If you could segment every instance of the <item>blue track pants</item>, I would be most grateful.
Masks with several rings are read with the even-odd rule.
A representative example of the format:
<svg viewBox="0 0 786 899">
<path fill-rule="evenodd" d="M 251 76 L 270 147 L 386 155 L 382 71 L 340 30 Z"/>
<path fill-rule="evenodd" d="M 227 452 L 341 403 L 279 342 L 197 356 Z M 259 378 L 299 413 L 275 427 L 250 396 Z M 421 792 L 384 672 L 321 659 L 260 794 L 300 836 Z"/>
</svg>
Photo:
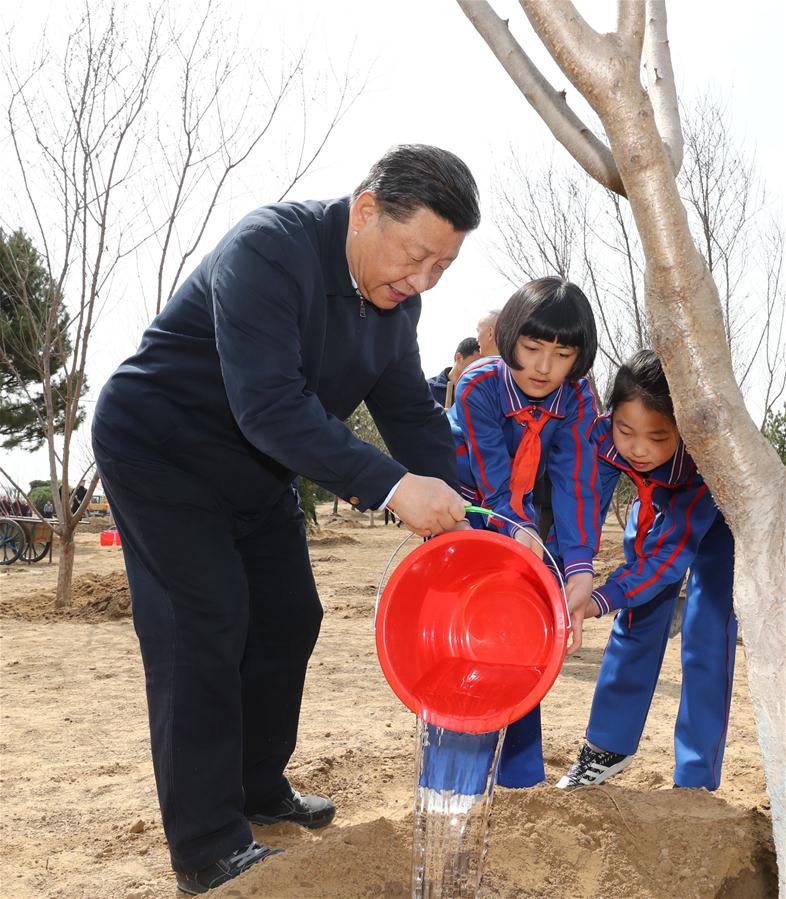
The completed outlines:
<svg viewBox="0 0 786 899">
<path fill-rule="evenodd" d="M 704 787 L 712 791 L 719 786 L 727 731 L 735 658 L 737 624 L 732 605 L 734 545 L 732 535 L 720 513 L 701 543 L 688 577 L 682 633 L 682 690 L 675 731 L 675 785 L 682 787 Z M 629 755 L 637 751 L 661 668 L 680 584 L 673 584 L 648 603 L 618 612 L 603 659 L 586 735 L 589 742 L 603 749 Z M 636 530 L 629 524 L 626 534 L 626 553 Z"/>
</svg>

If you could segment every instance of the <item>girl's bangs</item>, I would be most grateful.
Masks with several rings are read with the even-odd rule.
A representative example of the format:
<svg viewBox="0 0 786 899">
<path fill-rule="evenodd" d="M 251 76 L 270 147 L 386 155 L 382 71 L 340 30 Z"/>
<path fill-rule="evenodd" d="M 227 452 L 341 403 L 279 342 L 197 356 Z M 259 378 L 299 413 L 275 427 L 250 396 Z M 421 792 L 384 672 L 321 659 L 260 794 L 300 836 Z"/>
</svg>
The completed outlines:
<svg viewBox="0 0 786 899">
<path fill-rule="evenodd" d="M 574 303 L 567 297 L 546 301 L 533 310 L 521 327 L 521 334 L 536 339 L 560 344 L 569 347 L 584 348 L 586 341 L 586 335 L 584 318 Z"/>
</svg>

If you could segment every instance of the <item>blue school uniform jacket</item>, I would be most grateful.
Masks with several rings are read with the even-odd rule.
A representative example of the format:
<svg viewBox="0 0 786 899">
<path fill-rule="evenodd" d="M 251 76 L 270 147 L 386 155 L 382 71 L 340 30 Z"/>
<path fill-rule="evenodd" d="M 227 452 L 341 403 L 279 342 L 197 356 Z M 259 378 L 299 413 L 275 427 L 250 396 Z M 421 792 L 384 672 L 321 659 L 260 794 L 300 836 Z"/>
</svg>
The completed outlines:
<svg viewBox="0 0 786 899">
<path fill-rule="evenodd" d="M 159 458 L 195 474 L 235 514 L 252 516 L 268 507 L 290 486 L 294 473 L 304 475 L 361 508 L 377 507 L 406 471 L 442 478 L 458 489 L 453 443 L 444 411 L 436 406 L 423 376 L 416 336 L 422 300 L 417 294 L 388 312 L 360 299 L 352 283 L 345 252 L 350 200 L 344 198 L 325 202 L 283 203 L 259 208 L 240 221 L 202 261 L 144 333 L 138 352 L 119 367 L 106 385 L 96 408 L 94 435 L 107 450 L 129 460 Z M 357 439 L 342 423 L 364 399 L 393 458 Z"/>
<path fill-rule="evenodd" d="M 645 476 L 635 471 L 619 453 L 613 441 L 610 414 L 598 418 L 593 428 L 592 437 L 597 449 L 599 482 L 602 496 L 600 522 L 604 519 L 619 477 L 625 472 L 635 484 L 637 477 L 654 486 L 652 497 L 657 516 L 641 544 L 641 552 L 636 552 L 634 541 L 626 538 L 626 563 L 611 574 L 606 583 L 592 593 L 602 614 L 618 609 L 643 605 L 653 599 L 667 586 L 680 582 L 695 558 L 700 543 L 720 513 L 694 462 L 681 441 L 673 457 L 661 466 Z"/>
<path fill-rule="evenodd" d="M 567 576 L 583 571 L 593 572 L 592 560 L 598 548 L 600 495 L 596 485 L 597 465 L 594 449 L 590 441 L 590 431 L 597 412 L 593 396 L 586 380 L 565 383 L 543 399 L 532 400 L 517 386 L 508 367 L 499 356 L 478 361 L 466 369 L 457 386 L 455 403 L 448 413 L 455 442 L 462 494 L 468 501 L 480 504 L 513 520 L 514 524 L 491 521 L 512 537 L 521 527 L 537 528 L 537 517 L 531 492 L 523 499 L 524 517 L 517 515 L 511 506 L 510 480 L 512 463 L 526 427 L 513 418 L 517 411 L 529 407 L 553 413 L 540 433 L 541 451 L 538 476 L 547 471 L 552 482 L 552 502 L 556 533 Z"/>
</svg>

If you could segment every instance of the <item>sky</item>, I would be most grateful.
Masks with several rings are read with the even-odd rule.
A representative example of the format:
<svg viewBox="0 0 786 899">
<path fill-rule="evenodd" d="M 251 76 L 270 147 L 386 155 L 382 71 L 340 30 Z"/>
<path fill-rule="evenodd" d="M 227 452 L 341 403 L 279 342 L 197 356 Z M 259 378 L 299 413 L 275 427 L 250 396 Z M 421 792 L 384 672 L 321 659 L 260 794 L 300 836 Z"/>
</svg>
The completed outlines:
<svg viewBox="0 0 786 899">
<path fill-rule="evenodd" d="M 349 193 L 371 165 L 392 144 L 408 142 L 432 143 L 454 151 L 469 165 L 479 185 L 484 217 L 481 227 L 467 238 L 460 257 L 436 288 L 425 295 L 419 335 L 424 371 L 430 376 L 451 363 L 456 344 L 474 332 L 476 322 L 487 309 L 502 306 L 513 290 L 489 261 L 490 247 L 495 237 L 488 201 L 494 171 L 511 147 L 536 162 L 553 156 L 557 165 L 573 166 L 453 0 L 398 0 L 391 2 L 344 0 L 269 0 L 226 5 L 232 15 L 240 15 L 250 47 L 296 46 L 307 40 L 312 64 L 342 68 L 349 57 L 358 71 L 371 72 L 365 89 L 312 170 L 290 195 L 290 199 L 327 198 Z M 778 208 L 784 197 L 784 113 L 786 5 L 779 0 L 751 0 L 743 6 L 724 0 L 673 0 L 668 4 L 670 45 L 679 94 L 687 102 L 709 90 L 727 105 L 735 139 L 752 151 L 769 186 L 769 203 Z M 118 302 L 108 305 L 93 340 L 88 369 L 91 392 L 87 405 L 89 413 L 98 390 L 117 365 L 136 349 L 146 316 L 117 286 Z M 262 157 L 244 169 L 231 186 L 231 201 L 223 204 L 204 236 L 197 261 L 245 211 L 276 198 L 265 194 Z M 35 4 L 3 4 L 15 24 L 14 53 L 24 52 L 46 26 L 55 35 L 79 12 L 75 0 L 40 0 Z M 498 14 L 509 18 L 513 33 L 559 91 L 566 88 L 569 103 L 584 116 L 586 107 L 541 48 L 517 2 L 493 0 Z M 48 474 L 45 453 L 4 452 L 3 465 L 23 484 Z M 599 31 L 613 29 L 616 4 L 608 0 L 578 0 L 577 7 Z M 0 135 L 0 159 L 8 173 L 8 141 Z M 13 204 L 0 211 L 0 225 L 13 224 Z M 145 16 L 146 5 L 131 0 L 136 15 Z M 81 443 L 87 447 L 87 427 L 82 427 Z"/>
</svg>

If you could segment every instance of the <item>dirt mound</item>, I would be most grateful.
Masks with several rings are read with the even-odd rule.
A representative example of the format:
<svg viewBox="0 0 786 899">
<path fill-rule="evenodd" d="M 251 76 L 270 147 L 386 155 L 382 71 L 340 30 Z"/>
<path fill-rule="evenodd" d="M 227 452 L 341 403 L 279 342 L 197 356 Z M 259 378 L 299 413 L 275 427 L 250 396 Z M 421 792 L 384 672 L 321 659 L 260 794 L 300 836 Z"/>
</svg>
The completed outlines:
<svg viewBox="0 0 786 899">
<path fill-rule="evenodd" d="M 766 819 L 759 813 L 739 810 L 703 791 L 660 791 L 646 795 L 635 791 L 606 787 L 566 794 L 546 787 L 523 791 L 498 791 L 494 806 L 488 858 L 482 892 L 484 899 L 570 899 L 593 896 L 609 899 L 768 899 L 777 894 L 775 864 Z M 286 852 L 253 869 L 227 893 L 238 898 L 272 896 L 278 899 L 319 899 L 332 895 L 347 899 L 397 899 L 409 896 L 409 882 L 412 817 L 396 820 L 385 818 L 310 834 L 288 827 L 264 829 L 266 843 L 284 848 Z"/>
<path fill-rule="evenodd" d="M 566 793 L 547 787 L 524 791 L 500 791 L 496 799 L 486 879 L 488 899 L 535 899 L 544 895 L 564 899 L 580 896 L 602 896 L 606 899 L 627 899 L 632 896 L 655 899 L 707 899 L 713 897 L 744 899 L 765 899 L 777 894 L 775 866 L 769 821 L 759 811 L 738 809 L 705 791 L 664 789 L 646 793 L 621 787 L 606 786 Z"/>
<path fill-rule="evenodd" d="M 89 518 L 83 518 L 78 525 L 78 533 L 83 534 L 83 533 L 96 534 L 113 527 L 111 519 L 107 516 L 92 516 Z"/>
<path fill-rule="evenodd" d="M 272 857 L 251 870 L 226 891 L 226 895 L 242 899 L 249 897 L 275 897 L 279 899 L 338 899 L 408 899 L 411 895 L 409 884 L 411 822 L 395 822 L 382 818 L 375 821 L 344 828 L 333 827 L 317 833 L 310 833 L 292 826 L 265 828 L 263 834 L 268 845 L 284 848 L 284 853 Z"/>
<path fill-rule="evenodd" d="M 55 589 L 31 593 L 22 600 L 17 599 L 12 602 L 3 602 L 0 607 L 4 616 L 32 621 L 39 620 L 59 620 L 73 618 L 81 620 L 111 620 L 129 617 L 131 613 L 131 605 L 130 594 L 126 575 L 124 570 L 101 574 L 89 574 L 75 577 L 73 581 L 73 603 L 70 608 L 60 609 L 55 606 Z"/>
<path fill-rule="evenodd" d="M 353 603 L 347 603 L 337 602 L 335 603 L 323 603 L 326 612 L 337 617 L 344 619 L 365 618 L 372 619 L 374 615 L 374 604 L 372 603 L 363 606 Z"/>
<path fill-rule="evenodd" d="M 377 584 L 373 583 L 367 583 L 365 584 L 337 584 L 334 589 L 336 594 L 356 595 L 367 596 L 376 596 Z"/>
<path fill-rule="evenodd" d="M 343 534 L 337 534 L 323 531 L 320 535 L 309 538 L 308 542 L 310 546 L 319 548 L 332 546 L 349 545 L 356 545 L 360 543 L 358 539 L 349 535 Z"/>
</svg>

